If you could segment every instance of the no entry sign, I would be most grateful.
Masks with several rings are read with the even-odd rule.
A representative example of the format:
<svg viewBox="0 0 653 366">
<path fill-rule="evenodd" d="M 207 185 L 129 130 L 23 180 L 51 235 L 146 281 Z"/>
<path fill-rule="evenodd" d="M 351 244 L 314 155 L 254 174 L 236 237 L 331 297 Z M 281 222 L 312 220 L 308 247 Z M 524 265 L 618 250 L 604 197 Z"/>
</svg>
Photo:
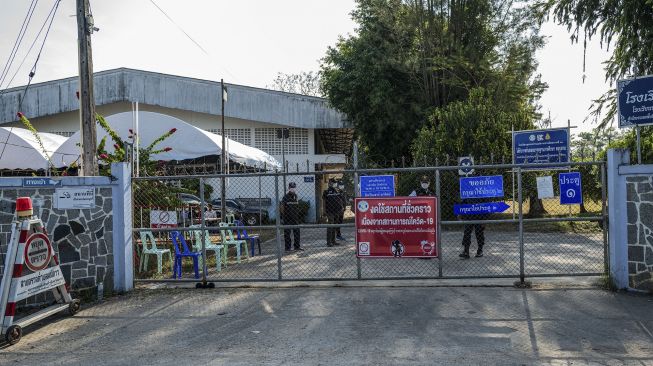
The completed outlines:
<svg viewBox="0 0 653 366">
<path fill-rule="evenodd" d="M 47 236 L 42 233 L 35 233 L 28 238 L 25 247 L 25 264 L 27 268 L 34 272 L 40 271 L 48 266 L 52 257 L 52 250 L 50 242 Z"/>
<path fill-rule="evenodd" d="M 437 257 L 436 237 L 436 226 L 437 218 L 435 197 L 397 197 L 393 198 L 356 198 L 356 226 L 357 258 L 386 258 L 391 257 L 398 258 Z"/>
</svg>

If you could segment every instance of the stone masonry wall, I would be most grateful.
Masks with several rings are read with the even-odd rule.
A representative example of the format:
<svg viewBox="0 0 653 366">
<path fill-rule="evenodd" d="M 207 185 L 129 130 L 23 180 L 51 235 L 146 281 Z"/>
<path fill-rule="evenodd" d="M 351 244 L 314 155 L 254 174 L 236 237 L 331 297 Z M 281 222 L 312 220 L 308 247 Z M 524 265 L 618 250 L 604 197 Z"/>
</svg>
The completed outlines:
<svg viewBox="0 0 653 366">
<path fill-rule="evenodd" d="M 634 176 L 626 178 L 627 194 L 628 251 L 629 286 L 636 289 L 648 291 L 653 291 L 653 176 Z"/>
<path fill-rule="evenodd" d="M 54 188 L 25 189 L 19 188 L 0 188 L 0 277 L 2 276 L 6 252 L 11 235 L 11 223 L 15 216 L 15 203 L 16 197 L 27 196 L 32 197 L 35 215 L 40 215 L 60 262 L 60 266 L 64 277 L 73 290 L 81 290 L 95 287 L 99 282 L 104 282 L 104 289 L 113 289 L 113 234 L 112 189 L 108 187 L 96 187 L 96 207 L 92 209 L 77 209 L 61 210 L 53 208 Z M 44 293 L 25 300 L 22 304 L 39 304 L 50 300 Z"/>
</svg>

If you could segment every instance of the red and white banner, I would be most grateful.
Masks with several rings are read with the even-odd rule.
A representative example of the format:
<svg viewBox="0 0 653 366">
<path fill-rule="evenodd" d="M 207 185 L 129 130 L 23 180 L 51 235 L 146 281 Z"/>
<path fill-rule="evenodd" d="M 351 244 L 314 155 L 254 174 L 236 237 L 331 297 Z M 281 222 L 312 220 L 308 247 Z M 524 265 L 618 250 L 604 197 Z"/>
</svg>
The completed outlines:
<svg viewBox="0 0 653 366">
<path fill-rule="evenodd" d="M 396 197 L 392 198 L 357 198 L 355 203 L 356 209 L 356 228 L 357 258 L 384 258 L 391 257 L 402 258 L 437 257 L 436 232 L 437 222 L 436 197 Z"/>
</svg>

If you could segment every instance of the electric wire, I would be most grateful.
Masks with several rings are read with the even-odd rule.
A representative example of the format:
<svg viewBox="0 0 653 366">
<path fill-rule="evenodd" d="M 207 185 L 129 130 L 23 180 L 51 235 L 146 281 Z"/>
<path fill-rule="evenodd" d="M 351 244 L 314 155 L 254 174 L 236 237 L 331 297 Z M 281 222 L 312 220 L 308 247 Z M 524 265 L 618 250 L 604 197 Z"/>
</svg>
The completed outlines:
<svg viewBox="0 0 653 366">
<path fill-rule="evenodd" d="M 11 66 L 19 48 L 23 38 L 26 32 L 37 4 L 38 4 L 38 0 L 32 0 L 29 8 L 18 35 L 8 59 L 3 69 L 2 74 L 0 74 L 0 86 L 3 84 L 6 77 L 10 70 Z"/>
</svg>

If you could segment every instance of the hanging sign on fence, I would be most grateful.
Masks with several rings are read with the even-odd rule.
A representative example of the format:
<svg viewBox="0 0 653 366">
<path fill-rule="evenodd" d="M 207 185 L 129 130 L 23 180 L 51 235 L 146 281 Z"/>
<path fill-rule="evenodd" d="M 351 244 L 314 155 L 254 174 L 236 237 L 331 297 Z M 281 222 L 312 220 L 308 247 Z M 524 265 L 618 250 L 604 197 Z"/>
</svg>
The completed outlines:
<svg viewBox="0 0 653 366">
<path fill-rule="evenodd" d="M 619 127 L 622 128 L 636 126 L 653 125 L 653 75 L 617 81 Z"/>
<path fill-rule="evenodd" d="M 564 163 L 569 162 L 569 128 L 560 128 L 558 129 L 547 129 L 539 130 L 517 131 L 513 132 L 513 157 L 516 164 L 535 164 L 558 163 Z"/>
<path fill-rule="evenodd" d="M 381 175 L 379 176 L 360 176 L 360 185 L 361 197 L 395 197 L 395 177 L 392 175 Z"/>
<path fill-rule="evenodd" d="M 356 221 L 356 228 L 357 258 L 386 258 L 390 257 L 399 258 L 437 257 L 436 236 L 437 221 L 436 206 L 436 197 L 398 197 L 394 198 L 357 198 L 355 202 L 357 208 Z"/>
<path fill-rule="evenodd" d="M 536 177 L 537 190 L 538 194 L 538 199 L 553 198 L 554 194 L 553 185 L 551 176 L 543 176 L 541 177 Z"/>
<path fill-rule="evenodd" d="M 454 204 L 454 213 L 456 216 L 469 215 L 478 215 L 485 214 L 498 213 L 506 211 L 511 206 L 503 202 L 486 202 L 488 203 L 465 204 Z"/>
<path fill-rule="evenodd" d="M 168 228 L 177 227 L 178 225 L 177 219 L 177 215 L 176 211 L 150 210 L 150 227 L 155 228 Z"/>
<path fill-rule="evenodd" d="M 498 175 L 496 176 L 463 177 L 460 178 L 460 198 L 463 199 L 483 198 L 496 197 L 504 197 L 503 182 L 503 176 Z"/>
<path fill-rule="evenodd" d="M 572 172 L 568 173 L 563 173 L 559 174 L 560 194 L 560 204 L 582 204 L 583 202 L 582 196 L 581 177 L 580 172 Z"/>
</svg>

